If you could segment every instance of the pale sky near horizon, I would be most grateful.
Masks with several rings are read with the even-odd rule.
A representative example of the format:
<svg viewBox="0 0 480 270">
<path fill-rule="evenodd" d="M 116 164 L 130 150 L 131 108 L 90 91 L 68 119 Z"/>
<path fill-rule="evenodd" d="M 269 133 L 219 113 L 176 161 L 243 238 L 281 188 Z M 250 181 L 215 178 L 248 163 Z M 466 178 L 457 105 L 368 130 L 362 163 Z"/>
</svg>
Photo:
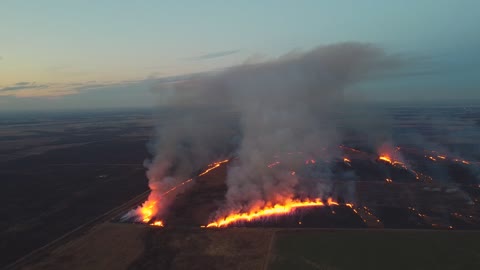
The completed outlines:
<svg viewBox="0 0 480 270">
<path fill-rule="evenodd" d="M 246 59 L 256 56 L 274 57 L 299 49 L 310 49 L 318 45 L 349 41 L 370 42 L 392 53 L 428 59 L 424 64 L 425 74 L 391 79 L 363 87 L 366 95 L 379 100 L 431 100 L 440 99 L 471 100 L 480 99 L 479 29 L 480 1 L 415 0 L 405 1 L 221 1 L 68 1 L 62 0 L 26 1 L 2 0 L 0 6 L 0 110 L 30 110 L 134 107 L 152 106 L 155 100 L 148 88 L 160 79 L 179 75 L 216 70 L 243 63 Z"/>
</svg>

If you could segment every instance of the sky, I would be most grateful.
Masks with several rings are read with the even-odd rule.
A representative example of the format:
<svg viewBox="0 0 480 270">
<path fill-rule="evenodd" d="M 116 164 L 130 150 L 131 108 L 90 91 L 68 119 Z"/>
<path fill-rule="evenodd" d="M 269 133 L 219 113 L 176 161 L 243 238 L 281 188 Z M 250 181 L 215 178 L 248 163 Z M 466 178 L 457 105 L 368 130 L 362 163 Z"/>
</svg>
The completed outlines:
<svg viewBox="0 0 480 270">
<path fill-rule="evenodd" d="M 350 41 L 371 43 L 390 53 L 420 60 L 417 66 L 391 77 L 357 86 L 365 97 L 378 101 L 393 101 L 480 100 L 480 36 L 478 32 L 480 13 L 480 1 L 469 0 L 341 1 L 267 1 L 124 1 L 120 0 L 80 1 L 50 0 L 36 1 L 1 0 L 0 5 L 0 111 L 150 107 L 162 96 L 151 92 L 152 85 L 173 81 L 186 75 L 219 70 L 244 63 L 250 59 L 277 57 L 295 50 L 308 50 L 317 46 Z"/>
</svg>

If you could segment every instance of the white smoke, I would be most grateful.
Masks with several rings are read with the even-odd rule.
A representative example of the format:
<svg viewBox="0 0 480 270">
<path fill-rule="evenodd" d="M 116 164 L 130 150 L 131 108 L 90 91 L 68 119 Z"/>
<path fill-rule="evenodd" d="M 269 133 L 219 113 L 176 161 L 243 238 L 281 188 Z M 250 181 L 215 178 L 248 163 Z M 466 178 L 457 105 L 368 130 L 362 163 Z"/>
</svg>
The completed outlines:
<svg viewBox="0 0 480 270">
<path fill-rule="evenodd" d="M 274 202 L 297 196 L 321 196 L 331 189 L 329 168 L 325 167 L 317 178 L 322 182 L 301 181 L 289 172 L 301 166 L 293 162 L 287 165 L 285 170 L 270 170 L 266 166 L 276 154 L 294 151 L 299 151 L 329 160 L 339 156 L 335 151 L 325 152 L 325 148 L 341 143 L 341 134 L 337 131 L 339 110 L 346 110 L 344 90 L 383 71 L 397 67 L 400 63 L 395 57 L 388 55 L 382 50 L 370 44 L 352 42 L 322 46 L 306 52 L 294 52 L 278 58 L 238 66 L 216 73 L 195 77 L 157 89 L 162 95 L 161 106 L 175 109 L 175 114 L 164 117 L 172 117 L 173 122 L 158 127 L 158 136 L 154 148 L 156 156 L 149 166 L 148 176 L 153 192 L 162 186 L 169 186 L 165 179 L 168 175 L 180 179 L 186 177 L 220 153 L 225 153 L 231 145 L 237 144 L 236 161 L 229 170 L 227 182 L 226 208 L 234 208 L 258 206 L 266 201 Z M 239 143 L 233 139 L 238 132 L 241 136 Z M 239 119 L 239 131 L 234 119 Z"/>
</svg>

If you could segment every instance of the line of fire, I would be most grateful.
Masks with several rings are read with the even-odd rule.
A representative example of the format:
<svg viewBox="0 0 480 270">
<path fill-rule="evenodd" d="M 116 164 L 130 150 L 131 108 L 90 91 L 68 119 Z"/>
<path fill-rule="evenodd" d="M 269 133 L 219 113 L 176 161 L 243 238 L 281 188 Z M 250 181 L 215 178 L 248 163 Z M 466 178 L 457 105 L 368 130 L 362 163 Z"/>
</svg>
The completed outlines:
<svg viewBox="0 0 480 270">
<path fill-rule="evenodd" d="M 140 205 L 119 218 L 119 222 L 143 224 L 160 228 L 169 227 L 196 227 L 206 229 L 221 229 L 231 227 L 331 228 L 411 228 L 434 229 L 462 229 L 477 228 L 480 223 L 480 209 L 476 204 L 480 198 L 480 185 L 476 184 L 473 173 L 480 168 L 479 162 L 424 149 L 417 149 L 399 146 L 377 151 L 369 151 L 346 145 L 340 145 L 332 149 L 323 149 L 324 153 L 334 150 L 340 152 L 340 157 L 332 158 L 321 153 L 292 152 L 275 154 L 271 160 L 263 165 L 265 169 L 271 171 L 272 175 L 293 179 L 298 182 L 307 181 L 316 185 L 328 186 L 326 193 L 313 195 L 305 190 L 297 190 L 291 194 L 283 194 L 269 201 L 264 200 L 245 203 L 244 205 L 225 205 L 226 179 L 230 168 L 235 166 L 236 157 L 211 162 L 190 178 L 179 181 L 150 196 Z M 441 175 L 435 175 L 439 168 L 443 169 L 449 177 L 454 176 L 455 181 L 445 181 Z M 325 170 L 328 170 L 329 180 L 324 179 Z"/>
</svg>

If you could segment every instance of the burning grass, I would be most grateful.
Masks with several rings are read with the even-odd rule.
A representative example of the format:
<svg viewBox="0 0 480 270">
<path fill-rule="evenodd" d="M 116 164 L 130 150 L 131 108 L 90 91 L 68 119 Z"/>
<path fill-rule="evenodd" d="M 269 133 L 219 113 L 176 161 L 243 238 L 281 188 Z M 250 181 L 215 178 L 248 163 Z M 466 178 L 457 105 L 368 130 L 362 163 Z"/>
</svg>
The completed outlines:
<svg viewBox="0 0 480 270">
<path fill-rule="evenodd" d="M 424 159 L 424 152 L 404 156 L 404 149 L 400 147 L 383 150 L 378 154 L 364 151 L 342 145 L 338 147 L 343 150 L 341 157 L 333 160 L 325 160 L 320 152 L 317 156 L 313 153 L 293 152 L 274 155 L 275 160 L 268 162 L 264 165 L 267 170 L 271 171 L 273 175 L 286 175 L 299 181 L 310 181 L 310 177 L 325 166 L 338 168 L 339 174 L 333 177 L 341 177 L 341 173 L 347 171 L 353 172 L 360 177 L 354 181 L 364 181 L 363 178 L 369 177 L 368 181 L 383 181 L 392 189 L 397 189 L 404 184 L 418 182 L 433 183 L 433 178 L 417 169 L 418 165 L 414 162 L 430 162 L 459 165 L 464 167 L 476 163 L 460 159 L 453 159 L 445 155 L 432 152 L 432 158 Z M 245 226 L 250 227 L 261 226 L 286 227 L 290 226 L 297 227 L 322 226 L 330 223 L 316 220 L 312 222 L 303 222 L 299 215 L 314 213 L 326 218 L 331 214 L 335 216 L 338 212 L 336 207 L 347 207 L 360 219 L 362 224 L 370 226 L 371 222 L 369 216 L 370 212 L 363 213 L 363 207 L 361 213 L 349 203 L 339 203 L 331 198 L 325 199 L 318 197 L 309 197 L 309 199 L 290 199 L 278 202 L 263 202 L 248 208 L 226 209 L 220 209 L 220 213 L 227 213 L 206 223 L 208 210 L 204 210 L 205 220 L 193 225 L 206 224 L 200 227 L 209 228 L 222 228 L 234 226 Z M 134 210 L 136 222 L 161 227 L 165 226 L 165 221 L 159 218 L 159 210 L 162 205 L 161 199 L 170 193 L 192 182 L 195 178 L 190 178 L 172 187 L 160 194 L 160 197 L 151 197 L 140 207 Z M 195 176 L 197 177 L 205 176 L 230 160 L 221 160 L 208 165 L 206 169 Z M 383 218 L 375 218 L 375 224 L 382 224 Z M 310 209 L 320 209 L 323 208 L 328 209 L 324 212 Z M 296 196 L 294 192 L 291 198 Z M 371 174 L 375 178 L 370 178 Z M 328 152 L 325 148 L 323 151 Z"/>
<path fill-rule="evenodd" d="M 158 196 L 152 196 L 152 192 L 147 200 L 139 207 L 126 214 L 123 219 L 133 219 L 139 222 L 151 225 L 151 226 L 164 227 L 164 221 L 158 218 L 160 206 L 160 200 Z M 225 160 L 217 161 L 212 163 L 208 165 L 206 169 L 197 175 L 197 177 L 201 177 L 218 168 L 223 164 L 227 163 L 230 160 L 226 159 Z M 162 193 L 161 192 L 160 199 L 172 192 L 193 181 L 195 178 L 190 178 L 174 186 Z"/>
<path fill-rule="evenodd" d="M 243 222 L 247 222 L 254 221 L 259 219 L 282 215 L 287 215 L 293 213 L 293 211 L 299 208 L 316 207 L 321 207 L 326 205 L 331 206 L 336 206 L 340 205 L 331 198 L 327 199 L 326 204 L 321 198 L 317 198 L 312 200 L 289 200 L 282 204 L 268 205 L 257 210 L 252 210 L 247 212 L 233 213 L 227 215 L 223 218 L 218 219 L 203 227 L 211 228 L 212 227 L 222 228 L 220 227 L 226 227 Z"/>
</svg>

